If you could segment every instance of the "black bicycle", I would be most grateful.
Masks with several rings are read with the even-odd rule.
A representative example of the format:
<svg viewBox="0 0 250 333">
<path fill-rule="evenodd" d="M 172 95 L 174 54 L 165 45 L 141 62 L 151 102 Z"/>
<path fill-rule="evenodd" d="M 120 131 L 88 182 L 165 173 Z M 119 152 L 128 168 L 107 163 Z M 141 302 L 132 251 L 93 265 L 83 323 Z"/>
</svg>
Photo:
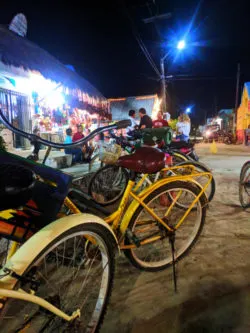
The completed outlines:
<svg viewBox="0 0 250 333">
<path fill-rule="evenodd" d="M 250 207 L 250 161 L 247 161 L 243 166 L 241 170 L 240 176 L 239 191 L 239 199 L 242 207 L 245 208 L 245 209 Z"/>
</svg>

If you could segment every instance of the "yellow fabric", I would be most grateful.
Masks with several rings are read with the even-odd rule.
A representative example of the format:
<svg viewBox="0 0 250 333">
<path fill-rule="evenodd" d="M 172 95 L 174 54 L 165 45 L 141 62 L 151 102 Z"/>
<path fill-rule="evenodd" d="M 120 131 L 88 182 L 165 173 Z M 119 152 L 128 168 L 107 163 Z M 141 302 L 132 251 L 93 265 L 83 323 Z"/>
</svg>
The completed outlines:
<svg viewBox="0 0 250 333">
<path fill-rule="evenodd" d="M 212 154 L 216 154 L 218 150 L 216 144 L 214 140 L 213 140 L 212 144 L 210 146 L 210 151 Z"/>
</svg>

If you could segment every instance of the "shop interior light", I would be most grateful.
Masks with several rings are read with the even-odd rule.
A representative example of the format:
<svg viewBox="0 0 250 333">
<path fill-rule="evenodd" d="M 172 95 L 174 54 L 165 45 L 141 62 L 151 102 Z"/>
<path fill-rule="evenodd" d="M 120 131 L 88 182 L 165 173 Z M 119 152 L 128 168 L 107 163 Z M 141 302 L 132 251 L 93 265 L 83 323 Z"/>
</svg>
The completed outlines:
<svg viewBox="0 0 250 333">
<path fill-rule="evenodd" d="M 45 98 L 45 102 L 52 108 L 55 108 L 62 107 L 63 104 L 65 104 L 65 99 L 61 92 L 60 92 L 56 90 L 52 92 Z"/>
</svg>

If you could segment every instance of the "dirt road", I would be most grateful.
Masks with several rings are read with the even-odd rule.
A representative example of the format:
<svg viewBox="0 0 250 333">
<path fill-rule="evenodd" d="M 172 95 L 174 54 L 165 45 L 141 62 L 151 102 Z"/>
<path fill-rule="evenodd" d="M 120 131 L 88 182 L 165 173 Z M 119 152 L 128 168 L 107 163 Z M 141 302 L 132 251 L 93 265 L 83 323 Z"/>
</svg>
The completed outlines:
<svg viewBox="0 0 250 333">
<path fill-rule="evenodd" d="M 197 149 L 202 161 L 212 168 L 216 179 L 217 188 L 215 197 L 208 211 L 205 227 L 197 244 L 190 254 L 178 264 L 178 293 L 174 294 L 173 287 L 171 269 L 157 273 L 147 273 L 138 271 L 121 255 L 119 259 L 115 286 L 110 306 L 101 333 L 117 332 L 122 333 L 215 333 L 250 333 L 250 212 L 243 211 L 239 205 L 238 194 L 238 181 L 240 169 L 243 163 L 250 158 L 250 149 L 234 146 L 218 145 L 218 152 L 215 156 L 209 153 L 209 145 L 199 145 Z"/>
</svg>

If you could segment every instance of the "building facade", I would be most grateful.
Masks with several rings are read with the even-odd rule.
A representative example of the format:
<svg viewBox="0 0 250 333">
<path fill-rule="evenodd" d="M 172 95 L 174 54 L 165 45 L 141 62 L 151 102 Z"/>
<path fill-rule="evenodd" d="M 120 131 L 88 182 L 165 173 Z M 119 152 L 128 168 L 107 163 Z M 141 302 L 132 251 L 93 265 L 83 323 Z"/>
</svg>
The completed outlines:
<svg viewBox="0 0 250 333">
<path fill-rule="evenodd" d="M 245 131 L 250 125 L 250 82 L 245 82 L 242 94 L 241 103 L 237 111 L 236 131 L 237 137 L 238 142 L 244 142 L 245 132 Z"/>
<path fill-rule="evenodd" d="M 136 118 L 139 120 L 138 112 L 140 108 L 145 108 L 146 112 L 150 116 L 154 119 L 156 117 L 157 113 L 160 109 L 161 103 L 161 101 L 157 95 L 156 94 L 154 95 L 137 96 L 131 97 L 115 98 L 111 98 L 108 100 L 110 104 L 110 111 L 112 116 L 112 120 L 118 120 L 127 119 L 129 110 L 135 110 L 136 112 Z"/>
<path fill-rule="evenodd" d="M 12 31 L 4 26 L 0 25 L 0 107 L 12 125 L 21 129 L 27 132 L 32 132 L 33 128 L 38 126 L 42 137 L 48 139 L 52 137 L 58 140 L 63 138 L 61 134 L 68 127 L 74 128 L 78 124 L 86 125 L 89 129 L 92 122 L 98 122 L 100 118 L 111 118 L 107 99 L 93 86 L 86 80 L 78 75 L 72 68 L 61 63 L 57 59 L 41 48 L 27 39 L 26 37 Z M 11 135 L 13 148 L 27 148 L 28 143 L 27 140 L 15 135 L 9 133 L 7 140 L 10 144 Z"/>
</svg>

